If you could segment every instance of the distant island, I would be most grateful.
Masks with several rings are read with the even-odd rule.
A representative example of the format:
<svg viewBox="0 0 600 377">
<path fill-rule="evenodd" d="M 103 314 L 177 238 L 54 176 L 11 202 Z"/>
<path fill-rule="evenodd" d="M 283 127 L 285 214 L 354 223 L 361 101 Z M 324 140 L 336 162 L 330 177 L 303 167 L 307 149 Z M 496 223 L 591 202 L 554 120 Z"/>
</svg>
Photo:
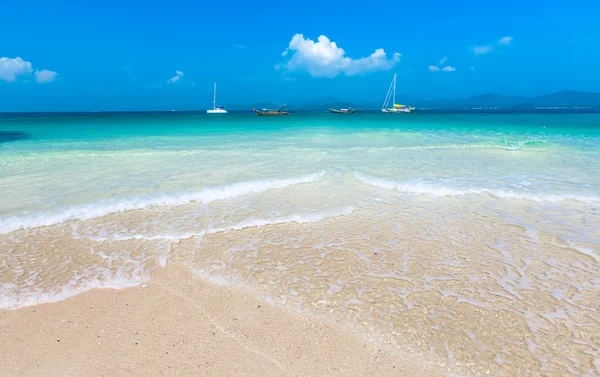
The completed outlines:
<svg viewBox="0 0 600 377">
<path fill-rule="evenodd" d="M 403 103 L 411 105 L 421 109 L 454 110 L 465 109 L 531 110 L 540 109 L 564 108 L 573 109 L 600 109 L 600 93 L 564 90 L 559 92 L 532 97 L 512 96 L 506 96 L 493 93 L 487 93 L 471 97 L 456 99 L 448 99 L 424 100 L 401 96 Z M 302 110 L 308 110 L 352 107 L 358 109 L 378 109 L 382 104 L 373 102 L 345 102 L 339 99 L 330 97 L 301 103 L 287 103 L 289 109 Z M 254 108 L 277 108 L 279 104 L 263 102 L 246 105 L 229 105 L 231 110 Z"/>
<path fill-rule="evenodd" d="M 423 108 L 444 109 L 473 109 L 478 108 L 519 109 L 554 108 L 600 108 L 600 93 L 596 93 L 576 91 L 562 91 L 555 93 L 531 97 L 505 96 L 492 93 L 487 93 L 477 96 L 454 100 L 446 99 L 442 99 L 431 101 L 419 101 L 418 105 Z"/>
</svg>

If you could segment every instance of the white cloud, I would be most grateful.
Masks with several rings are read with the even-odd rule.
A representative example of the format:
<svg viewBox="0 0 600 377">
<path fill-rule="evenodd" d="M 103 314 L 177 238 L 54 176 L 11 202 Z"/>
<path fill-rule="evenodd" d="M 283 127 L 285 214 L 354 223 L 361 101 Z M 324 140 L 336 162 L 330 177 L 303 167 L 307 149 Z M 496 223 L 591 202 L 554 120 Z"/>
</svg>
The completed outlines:
<svg viewBox="0 0 600 377">
<path fill-rule="evenodd" d="M 493 48 L 492 47 L 491 45 L 485 45 L 483 46 L 478 46 L 472 47 L 472 50 L 475 55 L 487 54 L 487 53 L 491 52 Z"/>
<path fill-rule="evenodd" d="M 438 72 L 442 71 L 447 72 L 452 72 L 456 71 L 456 68 L 452 66 L 446 66 L 442 68 L 441 67 L 443 64 L 447 62 L 448 59 L 449 58 L 445 57 L 441 59 L 440 60 L 438 65 L 429 65 L 427 69 L 431 72 Z"/>
<path fill-rule="evenodd" d="M 36 82 L 41 84 L 45 83 L 49 83 L 55 80 L 57 73 L 53 71 L 44 69 L 44 70 L 39 71 L 35 70 L 35 80 Z"/>
<path fill-rule="evenodd" d="M 19 57 L 14 58 L 2 57 L 0 60 L 0 80 L 8 82 L 15 82 L 18 76 L 27 75 L 31 74 L 33 70 L 31 62 L 26 61 Z"/>
<path fill-rule="evenodd" d="M 232 44 L 232 46 L 238 49 L 246 49 L 247 47 L 247 46 L 239 44 Z"/>
<path fill-rule="evenodd" d="M 401 54 L 395 52 L 389 60 L 383 49 L 376 49 L 371 55 L 357 59 L 353 59 L 345 56 L 345 51 L 334 42 L 330 41 L 326 36 L 321 35 L 316 42 L 308 38 L 304 38 L 303 34 L 295 34 L 291 40 L 287 48 L 281 55 L 285 57 L 291 55 L 288 62 L 280 66 L 288 71 L 307 71 L 311 76 L 318 77 L 333 77 L 343 74 L 350 76 L 363 73 L 390 69 L 400 60 Z"/>
<path fill-rule="evenodd" d="M 182 71 L 178 70 L 176 70 L 176 76 L 173 77 L 168 80 L 167 79 L 167 83 L 177 83 L 184 75 L 184 73 Z"/>
<path fill-rule="evenodd" d="M 31 74 L 34 73 L 35 81 L 39 84 L 53 82 L 57 75 L 56 72 L 45 69 L 33 71 L 32 63 L 19 57 L 14 58 L 2 57 L 0 60 L 0 80 L 8 82 L 14 82 L 21 76 L 27 76 L 23 82 L 28 83 L 30 82 Z"/>
<path fill-rule="evenodd" d="M 487 45 L 475 46 L 471 48 L 472 52 L 476 55 L 480 55 L 489 53 L 493 51 L 493 44 L 489 44 Z M 511 36 L 506 36 L 501 38 L 497 41 L 497 45 L 501 46 L 504 45 L 509 45 L 513 42 L 513 37 Z"/>
</svg>

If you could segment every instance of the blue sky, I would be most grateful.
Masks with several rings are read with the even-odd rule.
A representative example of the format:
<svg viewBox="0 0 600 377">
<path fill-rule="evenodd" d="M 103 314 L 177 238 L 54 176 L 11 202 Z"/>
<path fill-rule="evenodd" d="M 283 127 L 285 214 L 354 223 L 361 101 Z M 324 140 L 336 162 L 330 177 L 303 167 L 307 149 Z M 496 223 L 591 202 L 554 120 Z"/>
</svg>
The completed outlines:
<svg viewBox="0 0 600 377">
<path fill-rule="evenodd" d="M 511 1 L 496 2 L 474 1 L 450 2 L 445 1 L 369 3 L 363 1 L 289 2 L 276 1 L 211 3 L 203 1 L 151 2 L 110 0 L 101 2 L 31 0 L 27 2 L 4 2 L 0 15 L 0 111 L 203 109 L 211 104 L 213 81 L 219 84 L 219 103 L 226 105 L 263 101 L 291 103 L 329 97 L 352 101 L 382 101 L 393 73 L 398 73 L 398 93 L 413 98 L 459 97 L 491 92 L 509 95 L 536 95 L 565 89 L 600 91 L 600 30 L 597 19 L 600 9 L 600 1 Z"/>
</svg>

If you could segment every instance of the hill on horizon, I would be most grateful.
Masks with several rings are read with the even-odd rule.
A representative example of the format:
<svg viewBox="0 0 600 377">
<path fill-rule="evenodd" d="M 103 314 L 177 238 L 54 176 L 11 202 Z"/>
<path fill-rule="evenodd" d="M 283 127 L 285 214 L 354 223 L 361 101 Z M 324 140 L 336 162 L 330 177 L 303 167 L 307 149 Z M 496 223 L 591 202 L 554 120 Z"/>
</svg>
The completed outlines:
<svg viewBox="0 0 600 377">
<path fill-rule="evenodd" d="M 443 98 L 432 100 L 424 100 L 402 96 L 402 103 L 422 108 L 439 109 L 518 109 L 522 110 L 540 108 L 562 107 L 575 108 L 600 108 L 600 93 L 568 90 L 531 97 L 517 96 L 507 96 L 489 92 L 474 96 L 456 99 Z M 286 104 L 290 109 L 303 110 L 330 108 L 344 108 L 351 107 L 359 109 L 378 109 L 382 105 L 378 102 L 372 101 L 346 101 L 333 97 L 326 97 L 322 98 Z M 249 105 L 229 105 L 230 110 L 258 108 L 276 108 L 283 104 L 278 104 L 267 102 L 257 102 Z"/>
</svg>

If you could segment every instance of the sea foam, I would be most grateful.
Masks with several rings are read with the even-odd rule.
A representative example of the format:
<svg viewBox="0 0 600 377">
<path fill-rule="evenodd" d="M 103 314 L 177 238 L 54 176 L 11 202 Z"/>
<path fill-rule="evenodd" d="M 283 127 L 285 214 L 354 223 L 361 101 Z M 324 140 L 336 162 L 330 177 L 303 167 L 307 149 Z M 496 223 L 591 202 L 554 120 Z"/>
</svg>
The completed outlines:
<svg viewBox="0 0 600 377">
<path fill-rule="evenodd" d="M 129 265 L 134 265 L 133 271 L 128 273 L 121 267 L 114 271 L 108 269 L 91 275 L 87 273 L 76 274 L 65 286 L 57 287 L 51 291 L 46 291 L 40 288 L 30 287 L 23 289 L 14 284 L 0 284 L 0 309 L 17 309 L 23 307 L 59 301 L 96 288 L 104 288 L 121 289 L 139 285 L 150 280 L 149 271 L 144 270 L 142 261 L 129 260 Z M 349 207 L 339 210 L 331 210 L 315 213 L 292 214 L 288 216 L 269 219 L 261 218 L 252 218 L 227 226 L 202 230 L 195 234 L 166 235 L 146 236 L 138 235 L 95 238 L 89 238 L 96 242 L 111 241 L 142 240 L 163 240 L 174 241 L 195 236 L 201 237 L 210 234 L 239 230 L 248 228 L 282 224 L 294 222 L 303 224 L 314 223 L 333 217 L 348 215 L 354 213 L 355 207 Z M 166 265 L 166 261 L 160 256 L 160 266 Z"/>
<path fill-rule="evenodd" d="M 97 242 L 112 241 L 144 240 L 148 241 L 165 240 L 172 242 L 176 242 L 193 237 L 202 237 L 206 235 L 231 231 L 242 230 L 248 228 L 259 227 L 289 223 L 297 223 L 301 224 L 310 223 L 315 223 L 330 218 L 352 214 L 356 209 L 351 206 L 340 210 L 329 210 L 317 213 L 310 213 L 292 214 L 287 216 L 272 218 L 249 218 L 240 222 L 226 226 L 216 227 L 210 227 L 191 233 L 169 233 L 149 235 L 140 234 L 103 236 L 83 237 Z"/>
<path fill-rule="evenodd" d="M 511 190 L 483 187 L 453 187 L 448 185 L 426 182 L 428 181 L 398 181 L 372 176 L 359 172 L 355 172 L 355 177 L 359 182 L 385 190 L 394 190 L 402 193 L 434 196 L 438 197 L 451 196 L 478 195 L 489 195 L 503 199 L 517 199 L 528 200 L 538 202 L 559 202 L 567 200 L 571 200 L 588 203 L 599 202 L 600 198 L 596 196 L 565 193 L 558 194 L 554 194 L 522 192 Z"/>
<path fill-rule="evenodd" d="M 270 190 L 283 188 L 299 184 L 317 182 L 324 176 L 325 171 L 295 178 L 255 180 L 237 183 L 231 185 L 211 187 L 196 192 L 192 192 L 135 197 L 125 197 L 99 200 L 89 203 L 72 205 L 55 211 L 5 217 L 0 217 L 0 234 L 5 234 L 19 229 L 55 225 L 72 219 L 86 220 L 111 214 L 157 206 L 175 206 L 195 202 L 206 204 L 214 201 L 230 199 L 246 195 L 262 193 Z"/>
</svg>

